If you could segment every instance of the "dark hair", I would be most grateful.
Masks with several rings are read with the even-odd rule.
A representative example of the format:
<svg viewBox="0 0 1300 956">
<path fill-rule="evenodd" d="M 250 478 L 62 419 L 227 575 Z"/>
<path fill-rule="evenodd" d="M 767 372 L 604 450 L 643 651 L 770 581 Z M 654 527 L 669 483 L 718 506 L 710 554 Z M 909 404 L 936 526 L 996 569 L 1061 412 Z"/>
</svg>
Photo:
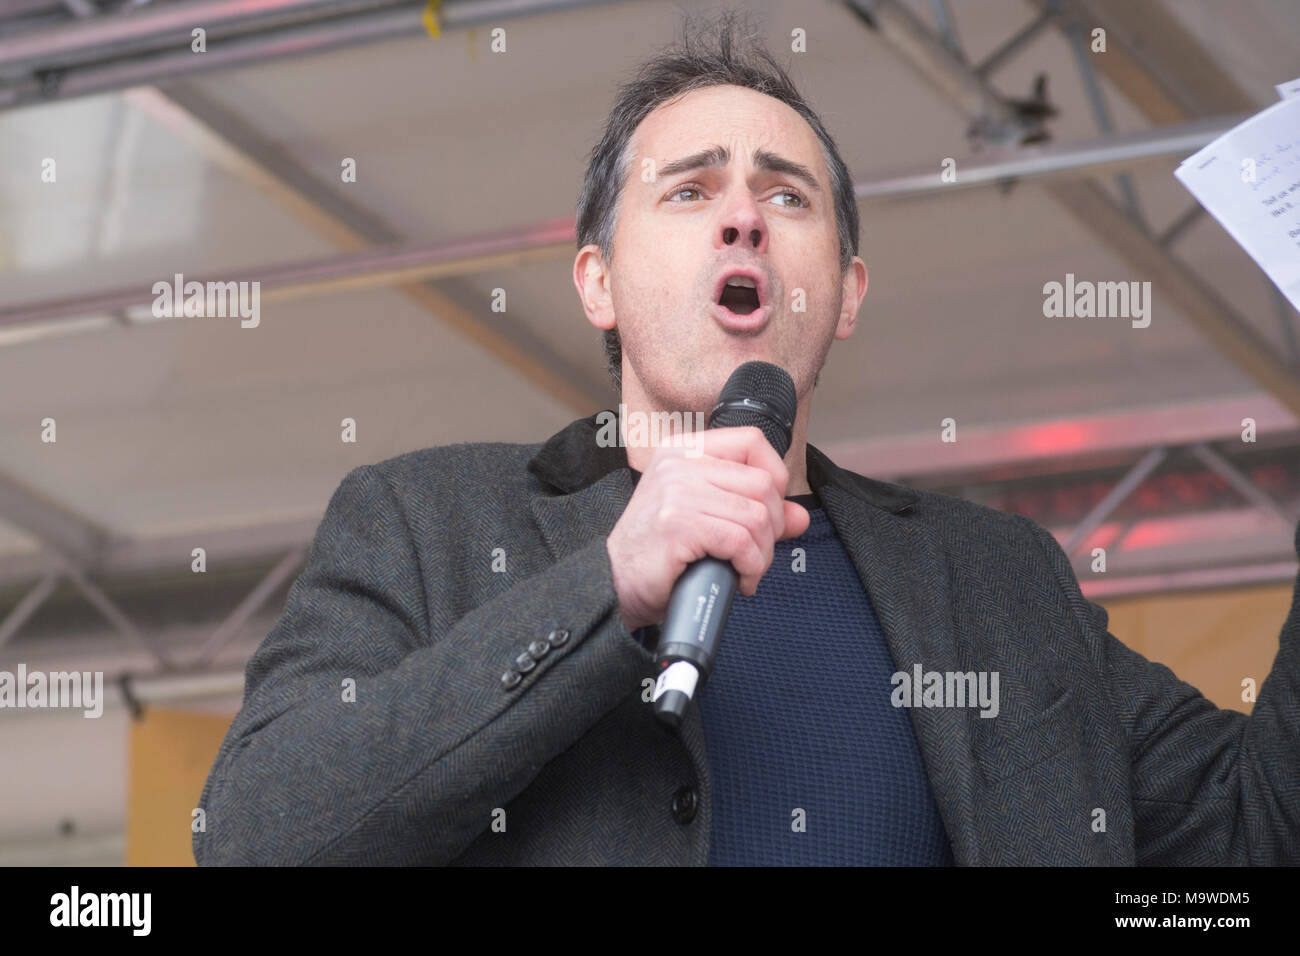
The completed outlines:
<svg viewBox="0 0 1300 956">
<path fill-rule="evenodd" d="M 690 91 L 718 85 L 735 85 L 768 95 L 790 106 L 806 120 L 820 140 L 831 181 L 838 234 L 841 272 L 845 273 L 859 249 L 859 219 L 852 178 L 824 124 L 799 93 L 789 75 L 757 39 L 757 34 L 732 11 L 725 11 L 716 23 L 705 23 L 698 37 L 692 37 L 692 19 L 686 18 L 681 45 L 667 47 L 640 66 L 634 78 L 621 87 L 599 143 L 593 148 L 577 206 L 576 229 L 578 248 L 595 243 L 608 265 L 614 261 L 613 241 L 619 196 L 632 171 L 631 139 L 639 124 L 657 107 Z M 616 390 L 621 390 L 621 342 L 616 328 L 603 332 L 609 373 Z M 745 32 L 734 36 L 738 26 Z"/>
</svg>

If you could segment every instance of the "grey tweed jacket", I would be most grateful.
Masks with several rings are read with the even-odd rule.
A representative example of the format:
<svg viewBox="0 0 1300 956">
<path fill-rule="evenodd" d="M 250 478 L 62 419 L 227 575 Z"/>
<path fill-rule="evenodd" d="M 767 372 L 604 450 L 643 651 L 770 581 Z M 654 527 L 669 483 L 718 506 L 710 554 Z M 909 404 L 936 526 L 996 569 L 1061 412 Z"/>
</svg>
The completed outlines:
<svg viewBox="0 0 1300 956">
<path fill-rule="evenodd" d="M 692 704 L 678 732 L 657 721 L 648 702 L 653 656 L 621 623 L 605 541 L 634 490 L 624 449 L 597 446 L 594 416 L 574 422 L 543 444 L 470 443 L 424 450 L 352 471 L 335 492 L 279 620 L 248 664 L 243 705 L 221 747 L 201 796 L 207 826 L 192 839 L 201 865 L 322 864 L 706 864 L 712 800 L 700 715 Z M 1068 560 L 1049 533 L 1028 519 L 853 474 L 808 445 L 808 476 L 864 583 L 899 671 L 999 672 L 1000 713 L 990 720 L 973 707 L 912 707 L 910 717 L 956 862 L 967 865 L 1296 864 L 1300 856 L 1300 601 L 1293 602 L 1273 668 L 1250 715 L 1219 709 L 1164 666 L 1147 661 L 1108 633 L 1106 612 L 1082 597 Z"/>
</svg>

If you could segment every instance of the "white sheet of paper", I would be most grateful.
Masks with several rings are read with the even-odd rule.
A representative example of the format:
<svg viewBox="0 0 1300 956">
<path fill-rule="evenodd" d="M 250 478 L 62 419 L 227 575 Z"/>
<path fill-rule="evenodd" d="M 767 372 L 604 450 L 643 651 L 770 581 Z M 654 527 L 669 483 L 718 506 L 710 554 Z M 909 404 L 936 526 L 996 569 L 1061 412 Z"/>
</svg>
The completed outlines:
<svg viewBox="0 0 1300 956">
<path fill-rule="evenodd" d="M 1275 88 L 1280 98 L 1285 99 L 1300 95 L 1300 77 L 1286 83 L 1276 85 Z"/>
<path fill-rule="evenodd" d="M 1300 310 L 1300 95 L 1291 95 L 1245 121 L 1188 158 L 1174 172 L 1179 180 L 1259 265 L 1293 305 Z"/>
</svg>

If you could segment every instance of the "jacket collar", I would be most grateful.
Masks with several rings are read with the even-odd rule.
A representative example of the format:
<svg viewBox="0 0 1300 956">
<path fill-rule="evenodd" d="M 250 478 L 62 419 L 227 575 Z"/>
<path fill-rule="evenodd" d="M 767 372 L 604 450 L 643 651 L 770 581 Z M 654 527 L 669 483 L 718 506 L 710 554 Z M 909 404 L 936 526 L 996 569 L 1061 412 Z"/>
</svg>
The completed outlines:
<svg viewBox="0 0 1300 956">
<path fill-rule="evenodd" d="M 573 422 L 547 440 L 528 464 L 529 472 L 564 494 L 571 494 L 593 484 L 617 469 L 629 469 L 625 447 L 603 446 L 597 442 L 599 415 L 617 415 L 607 410 Z M 839 467 L 809 442 L 806 446 L 807 479 L 811 488 L 821 496 L 823 486 L 831 485 L 892 514 L 904 513 L 918 500 L 919 494 L 912 489 L 866 477 Z"/>
</svg>

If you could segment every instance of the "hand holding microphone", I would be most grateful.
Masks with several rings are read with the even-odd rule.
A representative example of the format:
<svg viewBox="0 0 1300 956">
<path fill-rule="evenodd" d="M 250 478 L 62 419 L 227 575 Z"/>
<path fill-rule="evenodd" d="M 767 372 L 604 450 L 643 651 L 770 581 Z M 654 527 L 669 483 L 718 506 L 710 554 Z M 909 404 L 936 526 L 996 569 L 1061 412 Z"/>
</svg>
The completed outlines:
<svg viewBox="0 0 1300 956">
<path fill-rule="evenodd" d="M 767 363 L 748 362 L 734 372 L 711 415 L 708 430 L 693 437 L 700 455 L 687 455 L 688 448 L 658 447 L 627 507 L 606 541 L 623 621 L 628 630 L 663 621 L 657 657 L 662 669 L 655 697 L 656 714 L 675 725 L 687 703 L 707 678 L 735 591 L 752 596 L 773 558 L 775 541 L 803 534 L 811 521 L 806 508 L 784 500 L 790 478 L 782 457 L 788 448 L 795 409 L 794 387 L 786 372 Z"/>
</svg>

